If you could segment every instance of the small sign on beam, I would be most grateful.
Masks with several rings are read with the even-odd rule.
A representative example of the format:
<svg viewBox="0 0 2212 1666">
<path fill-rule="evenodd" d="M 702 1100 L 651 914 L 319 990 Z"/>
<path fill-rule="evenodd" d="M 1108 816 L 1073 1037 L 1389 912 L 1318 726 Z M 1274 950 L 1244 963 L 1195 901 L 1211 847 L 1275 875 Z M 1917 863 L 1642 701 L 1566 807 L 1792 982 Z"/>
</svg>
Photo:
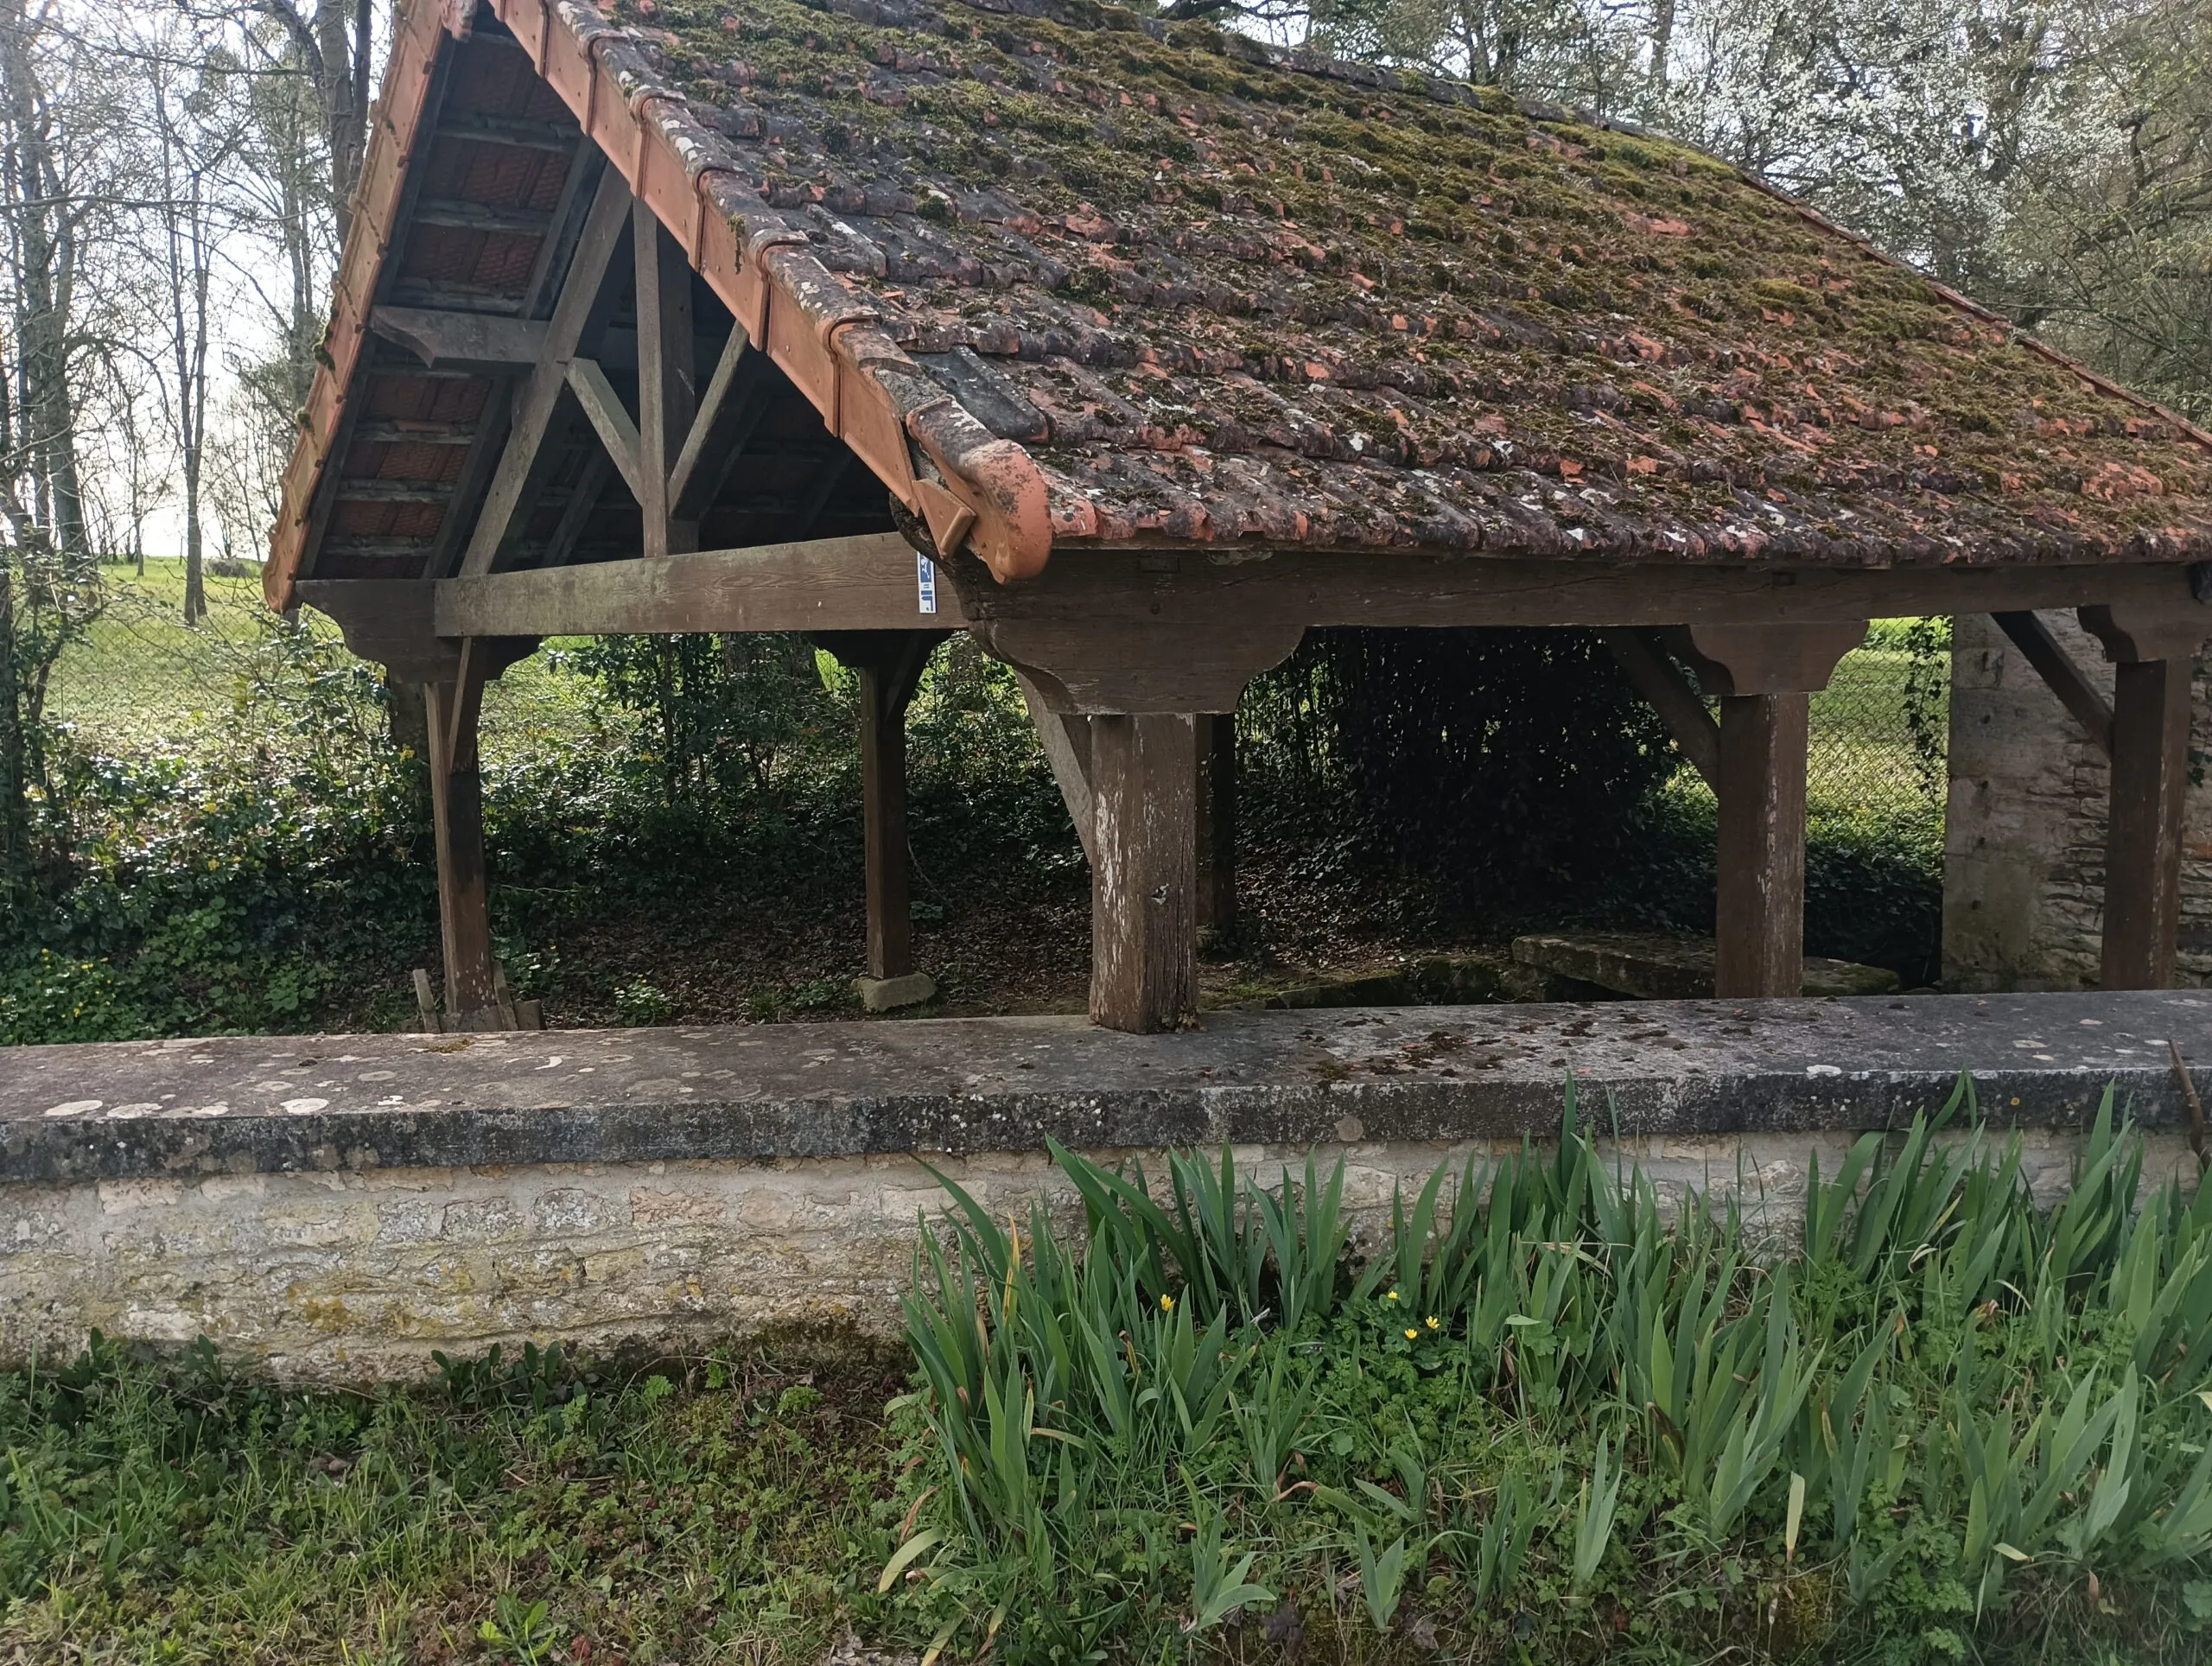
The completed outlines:
<svg viewBox="0 0 2212 1666">
<path fill-rule="evenodd" d="M 933 615 L 938 612 L 935 574 L 932 562 L 927 555 L 918 550 L 916 554 L 918 582 L 918 605 L 920 614 Z"/>
</svg>

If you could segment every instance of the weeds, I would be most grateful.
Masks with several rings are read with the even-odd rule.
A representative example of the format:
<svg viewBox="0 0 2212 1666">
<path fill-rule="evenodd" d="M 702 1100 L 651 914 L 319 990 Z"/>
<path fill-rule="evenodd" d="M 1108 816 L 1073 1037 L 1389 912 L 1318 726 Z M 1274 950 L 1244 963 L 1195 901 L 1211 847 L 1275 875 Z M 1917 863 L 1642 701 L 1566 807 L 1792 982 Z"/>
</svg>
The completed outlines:
<svg viewBox="0 0 2212 1666">
<path fill-rule="evenodd" d="M 1577 1125 L 1571 1096 L 1560 1145 L 1441 1170 L 1391 1208 L 1389 1239 L 1362 1271 L 1319 1275 L 1313 1245 L 1336 1246 L 1342 1175 L 1240 1173 L 1232 1159 L 1170 1158 L 1162 1186 L 1056 1149 L 1084 1211 L 1081 1232 L 1063 1241 L 1040 1211 L 1021 1232 L 999 1227 L 956 1186 L 944 1238 L 925 1240 L 907 1311 L 933 1447 L 898 1567 L 907 1622 L 949 1648 L 1044 1659 L 1060 1648 L 1143 1656 L 1234 1615 L 1223 1588 L 1264 1588 L 1340 1635 L 1428 1639 L 1476 1657 L 1583 1658 L 1622 1646 L 1658 1661 L 1747 1650 L 1762 1657 L 1915 1661 L 2035 1651 L 2059 1636 L 2125 1661 L 2200 1658 L 2212 1547 L 2212 1194 L 2143 1188 L 2143 1146 L 2101 1109 L 2069 1194 L 2046 1215 L 2028 1192 L 2018 1143 L 1956 1129 L 1964 1091 L 1938 1116 L 1857 1143 L 1833 1178 L 1815 1175 L 1802 1256 L 1777 1262 L 1754 1246 L 1740 1218 L 1692 1196 L 1670 1208 L 1638 1172 L 1617 1172 Z"/>
</svg>

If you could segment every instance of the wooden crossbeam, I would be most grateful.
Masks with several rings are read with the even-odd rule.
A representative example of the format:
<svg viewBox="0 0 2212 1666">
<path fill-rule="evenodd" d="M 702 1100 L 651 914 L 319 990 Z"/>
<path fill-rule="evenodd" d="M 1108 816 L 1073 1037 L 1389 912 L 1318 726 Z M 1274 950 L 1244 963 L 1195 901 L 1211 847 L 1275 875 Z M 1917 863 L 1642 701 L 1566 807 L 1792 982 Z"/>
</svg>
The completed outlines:
<svg viewBox="0 0 2212 1666">
<path fill-rule="evenodd" d="M 423 198 L 417 202 L 410 220 L 413 225 L 475 231 L 495 235 L 543 237 L 551 226 L 552 216 L 546 211 L 484 204 L 465 200 Z"/>
<path fill-rule="evenodd" d="M 436 128 L 438 137 L 567 154 L 575 149 L 582 135 L 575 125 L 478 111 L 442 117 Z"/>
<path fill-rule="evenodd" d="M 436 585 L 435 633 L 441 637 L 956 628 L 967 622 L 945 587 L 938 587 L 938 613 L 925 615 L 918 608 L 915 552 L 897 534 L 878 534 L 723 551 L 611 562 L 455 578 Z"/>
<path fill-rule="evenodd" d="M 455 366 L 513 366 L 533 365 L 543 355 L 546 327 L 543 322 L 487 314 L 415 307 L 378 306 L 371 313 L 370 327 L 378 335 L 409 349 L 429 368 Z"/>
<path fill-rule="evenodd" d="M 609 264 L 631 214 L 632 197 L 618 169 L 604 169 L 558 302 L 546 327 L 543 354 L 514 399 L 511 429 L 461 563 L 464 575 L 488 573 L 512 545 L 521 510 L 534 499 L 551 464 L 545 442 L 568 383 L 568 369 L 593 318 Z"/>
<path fill-rule="evenodd" d="M 341 478 L 338 496 L 341 501 L 442 504 L 449 499 L 452 488 L 448 483 L 402 481 L 372 478 Z"/>
<path fill-rule="evenodd" d="M 354 423 L 351 437 L 354 443 L 363 442 L 440 446 L 466 446 L 474 442 L 478 430 L 473 426 L 461 423 L 404 420 L 362 420 Z"/>
</svg>

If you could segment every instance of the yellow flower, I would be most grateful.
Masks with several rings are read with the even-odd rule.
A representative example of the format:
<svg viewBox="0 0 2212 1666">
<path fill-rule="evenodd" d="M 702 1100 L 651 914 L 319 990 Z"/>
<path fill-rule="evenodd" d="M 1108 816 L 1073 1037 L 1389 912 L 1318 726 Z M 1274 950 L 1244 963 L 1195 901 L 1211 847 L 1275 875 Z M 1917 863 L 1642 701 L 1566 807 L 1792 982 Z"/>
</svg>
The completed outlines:
<svg viewBox="0 0 2212 1666">
<path fill-rule="evenodd" d="M 1409 1327 L 1405 1330 L 1404 1334 L 1407 1339 L 1410 1340 L 1418 1339 L 1419 1332 L 1414 1328 Z"/>
<path fill-rule="evenodd" d="M 1163 1294 L 1160 1299 L 1160 1305 L 1163 1313 L 1173 1311 L 1174 1300 L 1172 1295 Z"/>
<path fill-rule="evenodd" d="M 1397 1301 L 1400 1298 L 1398 1291 L 1394 1288 L 1387 1293 L 1386 1300 L 1392 1301 Z"/>
<path fill-rule="evenodd" d="M 1440 1329 L 1440 1319 L 1435 1316 L 1428 1316 L 1426 1320 L 1427 1328 L 1433 1331 Z"/>
</svg>

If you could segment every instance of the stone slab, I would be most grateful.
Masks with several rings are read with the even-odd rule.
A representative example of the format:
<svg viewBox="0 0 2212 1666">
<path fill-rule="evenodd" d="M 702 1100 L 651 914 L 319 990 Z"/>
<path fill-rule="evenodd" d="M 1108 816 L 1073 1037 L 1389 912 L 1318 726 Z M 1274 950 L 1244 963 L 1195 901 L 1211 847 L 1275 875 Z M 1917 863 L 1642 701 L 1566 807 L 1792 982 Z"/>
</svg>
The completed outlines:
<svg viewBox="0 0 2212 1666">
<path fill-rule="evenodd" d="M 1515 939 L 1511 951 L 1516 963 L 1550 974 L 1641 999 L 1690 1000 L 1712 998 L 1715 977 L 1716 944 L 1713 939 L 1659 933 L 1594 932 L 1527 935 Z M 1894 994 L 1901 981 L 1892 970 L 1856 963 L 1807 956 L 1801 993 L 1807 996 L 1861 996 Z"/>
<path fill-rule="evenodd" d="M 853 989 L 861 999 L 866 1011 L 878 1014 L 926 1002 L 934 998 L 938 989 L 933 978 L 925 973 L 915 972 L 894 977 L 880 979 L 865 976 L 854 979 Z"/>
<path fill-rule="evenodd" d="M 1570 1073 L 1585 1093 L 1589 1116 L 1629 1136 L 1883 1128 L 1941 1101 L 1961 1071 L 1971 1074 L 1987 1114 L 2031 1127 L 2079 1129 L 2109 1083 L 2145 1127 L 2181 1127 L 2187 1111 L 2166 1052 L 2170 1036 L 2191 1061 L 2212 1061 L 2212 994 L 2169 992 L 1216 1013 L 1194 1032 L 1140 1038 L 1097 1029 L 1075 1016 L 438 1036 L 409 1034 L 231 1039 L 0 1049 L 0 1185 L 465 1166 L 799 1159 L 919 1153 L 1037 1152 L 1049 1136 L 1081 1148 L 1491 1139 L 1554 1131 Z"/>
</svg>

